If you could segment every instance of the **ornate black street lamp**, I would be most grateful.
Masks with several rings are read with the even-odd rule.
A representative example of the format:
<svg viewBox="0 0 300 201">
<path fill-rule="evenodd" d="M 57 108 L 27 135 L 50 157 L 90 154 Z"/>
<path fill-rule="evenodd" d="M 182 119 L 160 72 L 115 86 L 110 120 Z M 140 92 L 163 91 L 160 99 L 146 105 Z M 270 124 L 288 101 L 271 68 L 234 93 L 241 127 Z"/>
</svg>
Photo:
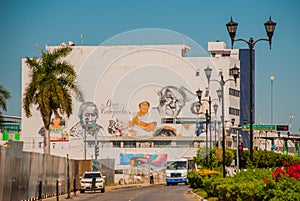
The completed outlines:
<svg viewBox="0 0 300 201">
<path fill-rule="evenodd" d="M 238 41 L 242 41 L 248 44 L 248 46 L 250 50 L 250 105 L 250 120 L 249 118 L 250 124 L 250 157 L 252 162 L 253 160 L 253 104 L 254 106 L 253 99 L 253 72 L 254 68 L 253 61 L 253 50 L 256 43 L 260 41 L 268 41 L 271 49 L 272 39 L 276 24 L 276 23 L 272 21 L 270 16 L 269 21 L 268 21 L 264 24 L 268 38 L 269 39 L 259 39 L 255 41 L 252 37 L 248 41 L 243 39 L 235 39 L 236 32 L 238 24 L 231 19 L 229 23 L 226 24 L 229 35 L 231 39 L 231 44 L 233 49 L 233 46 L 234 42 Z"/>
<path fill-rule="evenodd" d="M 215 130 L 215 137 L 214 144 L 216 145 L 217 140 L 216 137 L 216 120 L 217 116 L 218 104 L 215 103 L 213 106 L 213 107 L 215 114 L 214 128 Z M 220 142 L 219 136 L 218 139 L 218 146 Z"/>
<path fill-rule="evenodd" d="M 221 118 L 222 128 L 222 155 L 223 177 L 227 176 L 226 175 L 225 166 L 226 166 L 225 161 L 225 139 L 225 130 L 224 111 L 224 86 L 226 82 L 231 81 L 235 81 L 235 84 L 239 74 L 239 68 L 236 67 L 236 64 L 234 67 L 229 70 L 232 72 L 232 77 L 233 75 L 234 79 L 230 79 L 224 80 L 224 77 L 222 73 L 221 72 L 219 73 L 220 77 L 220 80 L 209 80 L 212 81 L 218 82 L 221 88 L 217 90 L 217 94 L 219 98 L 219 100 L 222 99 L 222 103 L 221 101 L 222 107 L 222 114 Z M 206 75 L 210 75 L 212 70 L 209 66 L 204 70 L 206 74 Z"/>
<path fill-rule="evenodd" d="M 210 124 L 211 116 L 211 99 L 210 95 L 208 100 L 204 99 L 200 99 L 202 98 L 202 90 L 198 89 L 196 92 L 200 106 L 200 108 L 202 104 L 201 101 L 205 101 L 208 102 L 209 106 L 209 110 L 206 110 L 205 116 L 206 118 L 206 165 L 208 168 L 208 124 Z M 210 159 L 211 161 L 211 158 Z"/>
</svg>

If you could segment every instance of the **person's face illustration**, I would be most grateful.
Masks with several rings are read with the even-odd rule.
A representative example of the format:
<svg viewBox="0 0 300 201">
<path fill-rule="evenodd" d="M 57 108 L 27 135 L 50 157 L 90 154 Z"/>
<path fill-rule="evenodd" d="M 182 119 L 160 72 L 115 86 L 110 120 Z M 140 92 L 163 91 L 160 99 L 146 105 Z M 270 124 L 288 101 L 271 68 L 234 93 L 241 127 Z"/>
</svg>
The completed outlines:
<svg viewBox="0 0 300 201">
<path fill-rule="evenodd" d="M 82 116 L 82 120 L 84 123 L 85 124 L 90 125 L 88 126 L 92 125 L 96 124 L 96 123 L 98 116 L 98 115 L 96 111 L 95 107 L 88 107 L 83 111 Z"/>
<path fill-rule="evenodd" d="M 142 102 L 139 107 L 141 112 L 144 114 L 148 113 L 149 107 L 148 103 L 145 101 L 146 102 Z"/>
<path fill-rule="evenodd" d="M 180 112 L 185 103 L 184 104 L 184 99 L 180 93 L 178 92 L 172 91 L 168 89 L 164 92 L 166 93 L 161 97 L 160 106 L 162 110 L 164 110 L 166 115 L 176 117 Z"/>
<path fill-rule="evenodd" d="M 61 118 L 57 116 L 53 118 L 53 125 L 58 125 L 56 126 L 60 125 L 61 121 Z"/>
</svg>

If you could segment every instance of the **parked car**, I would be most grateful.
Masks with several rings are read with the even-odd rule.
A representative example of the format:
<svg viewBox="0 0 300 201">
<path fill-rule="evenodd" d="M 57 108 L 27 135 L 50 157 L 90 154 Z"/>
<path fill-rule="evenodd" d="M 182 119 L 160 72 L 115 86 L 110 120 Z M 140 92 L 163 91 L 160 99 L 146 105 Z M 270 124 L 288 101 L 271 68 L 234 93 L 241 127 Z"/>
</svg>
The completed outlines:
<svg viewBox="0 0 300 201">
<path fill-rule="evenodd" d="M 103 194 L 105 191 L 105 176 L 102 175 L 100 171 L 88 171 L 84 173 L 82 177 L 80 177 L 80 193 L 84 193 L 87 190 L 100 190 Z"/>
</svg>

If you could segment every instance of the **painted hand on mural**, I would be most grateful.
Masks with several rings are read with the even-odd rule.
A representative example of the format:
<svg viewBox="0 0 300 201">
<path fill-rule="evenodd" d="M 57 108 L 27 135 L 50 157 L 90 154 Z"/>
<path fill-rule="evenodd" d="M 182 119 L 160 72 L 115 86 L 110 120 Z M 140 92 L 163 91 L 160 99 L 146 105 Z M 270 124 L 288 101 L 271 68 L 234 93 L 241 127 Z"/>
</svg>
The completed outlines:
<svg viewBox="0 0 300 201">
<path fill-rule="evenodd" d="M 136 130 L 135 127 L 138 127 L 151 134 L 155 131 L 157 124 L 158 123 L 149 121 L 149 110 L 150 104 L 148 101 L 144 101 L 140 103 L 139 104 L 139 110 L 134 116 L 131 121 L 128 122 L 128 124 L 131 129 L 129 130 L 130 132 L 133 136 L 142 135 L 150 135 L 148 134 L 142 134 L 141 132 L 137 132 L 137 128 Z"/>
<path fill-rule="evenodd" d="M 123 122 L 122 120 L 118 119 L 114 120 L 109 120 L 108 133 L 115 136 L 120 136 L 127 135 L 128 133 L 128 125 Z"/>
</svg>

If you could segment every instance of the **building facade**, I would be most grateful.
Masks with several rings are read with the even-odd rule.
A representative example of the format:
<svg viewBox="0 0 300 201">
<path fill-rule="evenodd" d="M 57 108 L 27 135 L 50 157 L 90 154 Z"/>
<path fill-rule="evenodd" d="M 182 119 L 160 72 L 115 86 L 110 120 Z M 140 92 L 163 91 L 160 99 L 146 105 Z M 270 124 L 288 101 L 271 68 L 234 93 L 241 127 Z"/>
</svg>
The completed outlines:
<svg viewBox="0 0 300 201">
<path fill-rule="evenodd" d="M 216 92 L 220 87 L 220 71 L 226 80 L 231 78 L 229 69 L 236 65 L 241 71 L 239 49 L 226 49 L 225 42 L 208 42 L 208 49 L 209 53 L 207 57 L 187 57 L 190 46 L 182 45 L 140 45 L 118 46 L 72 46 L 72 52 L 65 60 L 73 65 L 78 75 L 78 81 L 85 98 L 85 103 L 78 102 L 74 99 L 73 116 L 68 119 L 62 115 L 53 117 L 51 122 L 50 131 L 51 155 L 68 156 L 73 159 L 115 159 L 116 168 L 145 167 L 159 168 L 164 166 L 166 160 L 173 160 L 181 157 L 192 158 L 200 147 L 206 146 L 207 139 L 213 139 L 207 145 L 214 145 L 220 140 L 220 117 L 222 109 Z M 38 111 L 33 108 L 33 117 L 27 118 L 22 110 L 22 132 L 21 139 L 24 143 L 24 151 L 43 152 L 44 141 L 42 120 Z M 230 127 L 232 117 L 240 123 L 240 78 L 235 82 L 228 81 L 224 86 L 224 106 L 226 129 Z M 208 100 L 210 95 L 213 104 L 219 105 L 216 114 L 212 108 L 211 114 L 212 127 L 206 127 L 205 112 L 209 109 Z M 22 63 L 22 95 L 30 81 L 29 70 L 23 58 Z M 208 65 L 212 70 L 211 81 L 208 83 L 204 70 Z M 203 91 L 201 104 L 200 105 L 196 93 L 197 88 Z M 61 46 L 46 46 L 46 50 L 51 51 Z"/>
</svg>

